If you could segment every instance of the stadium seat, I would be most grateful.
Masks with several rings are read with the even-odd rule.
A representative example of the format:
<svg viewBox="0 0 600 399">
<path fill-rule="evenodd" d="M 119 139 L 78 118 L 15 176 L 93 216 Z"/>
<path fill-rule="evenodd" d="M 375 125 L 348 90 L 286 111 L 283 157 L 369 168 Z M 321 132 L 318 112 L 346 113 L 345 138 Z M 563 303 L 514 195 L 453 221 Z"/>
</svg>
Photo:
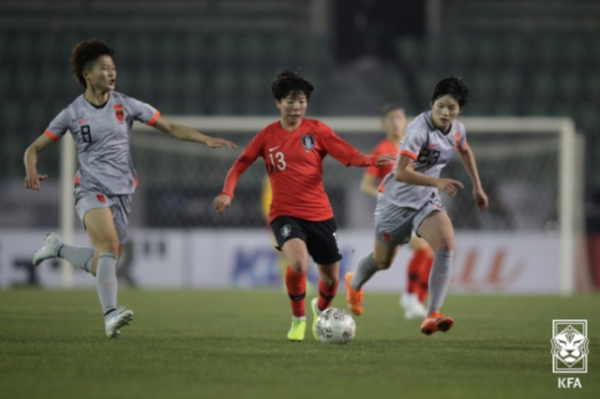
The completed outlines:
<svg viewBox="0 0 600 399">
<path fill-rule="evenodd" d="M 445 49 L 444 50 L 445 55 L 444 58 L 444 65 L 460 68 L 468 67 L 471 63 L 474 50 L 472 44 L 472 39 L 464 36 L 457 36 L 445 40 L 444 45 Z"/>
<path fill-rule="evenodd" d="M 554 87 L 556 82 L 552 73 L 542 70 L 534 71 L 533 75 L 531 78 L 532 92 L 532 96 L 534 100 L 538 102 L 540 101 L 544 102 L 549 101 L 553 98 L 554 94 Z"/>
<path fill-rule="evenodd" d="M 300 68 L 312 68 L 319 67 L 327 63 L 328 55 L 326 44 L 322 38 L 309 36 L 302 36 L 296 39 L 296 47 L 295 58 L 296 62 Z"/>
<path fill-rule="evenodd" d="M 399 54 L 402 61 L 407 65 L 413 68 L 422 65 L 423 55 L 422 46 L 422 42 L 418 39 L 408 37 L 397 40 L 395 43 L 396 50 Z"/>
<path fill-rule="evenodd" d="M 577 109 L 576 115 L 573 115 L 576 121 L 577 127 L 584 130 L 591 131 L 595 128 L 600 124 L 600 118 L 598 115 L 598 107 L 593 104 L 581 104 Z"/>
<path fill-rule="evenodd" d="M 211 79 L 211 90 L 213 94 L 224 95 L 228 95 L 232 93 L 237 89 L 239 74 L 236 70 L 228 69 L 223 69 L 215 71 L 215 75 Z"/>
<path fill-rule="evenodd" d="M 224 64 L 228 64 L 238 58 L 239 50 L 239 44 L 235 33 L 228 32 L 224 33 L 220 33 L 213 35 L 210 53 L 211 61 L 212 61 L 220 65 Z M 239 59 L 240 63 L 243 63 L 243 60 Z"/>
<path fill-rule="evenodd" d="M 577 98 L 581 95 L 583 87 L 581 75 L 576 72 L 567 72 L 560 72 L 558 76 L 557 87 L 557 93 L 560 99 L 567 100 L 573 100 Z"/>
<path fill-rule="evenodd" d="M 425 41 L 422 52 L 423 56 L 421 65 L 424 67 L 436 67 L 444 63 L 445 60 L 450 58 L 451 51 L 447 48 L 448 43 L 444 42 L 440 39 L 436 38 L 430 38 Z"/>
<path fill-rule="evenodd" d="M 504 66 L 521 67 L 527 65 L 529 61 L 528 42 L 527 38 L 520 35 L 508 35 L 499 40 L 498 47 L 499 55 L 497 62 L 499 66 Z"/>
<path fill-rule="evenodd" d="M 265 63 L 265 55 L 267 52 L 267 45 L 265 37 L 259 34 L 250 32 L 240 37 L 238 51 L 243 60 L 243 63 L 247 65 L 259 65 Z"/>
<path fill-rule="evenodd" d="M 283 34 L 277 34 L 269 43 L 268 56 L 277 68 L 295 68 L 293 57 L 296 50 L 293 37 L 291 35 Z"/>
<path fill-rule="evenodd" d="M 487 36 L 475 37 L 472 41 L 472 58 L 475 65 L 481 68 L 486 68 L 490 69 L 496 66 L 498 58 L 502 52 L 496 37 L 485 35 Z"/>
<path fill-rule="evenodd" d="M 596 102 L 600 102 L 600 74 L 597 72 L 591 72 L 584 75 L 584 81 L 582 94 L 584 95 L 586 100 Z"/>
</svg>

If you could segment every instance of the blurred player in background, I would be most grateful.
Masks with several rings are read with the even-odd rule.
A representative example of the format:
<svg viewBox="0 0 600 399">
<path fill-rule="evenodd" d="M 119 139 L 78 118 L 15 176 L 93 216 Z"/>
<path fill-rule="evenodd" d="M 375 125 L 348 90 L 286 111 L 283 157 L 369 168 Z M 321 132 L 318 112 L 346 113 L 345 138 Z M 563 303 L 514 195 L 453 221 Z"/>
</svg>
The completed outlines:
<svg viewBox="0 0 600 399">
<path fill-rule="evenodd" d="M 281 119 L 269 125 L 255 136 L 227 174 L 223 190 L 214 200 L 214 207 L 223 215 L 234 197 L 234 190 L 242 174 L 259 156 L 264 158 L 272 189 L 272 201 L 270 207 L 270 223 L 279 247 L 287 259 L 286 284 L 293 313 L 292 324 L 287 336 L 290 341 L 302 341 L 305 335 L 306 323 L 305 311 L 306 277 L 309 254 L 319 268 L 320 279 L 318 284 L 319 296 L 311 301 L 313 316 L 313 334 L 317 340 L 315 330 L 316 318 L 320 312 L 328 308 L 336 295 L 339 278 L 339 263 L 341 256 L 338 246 L 336 232 L 337 228 L 331 206 L 324 190 L 322 178 L 322 161 L 328 154 L 345 165 L 362 167 L 388 164 L 394 157 L 394 153 L 375 156 L 364 155 L 336 135 L 331 128 L 319 121 L 305 118 L 306 109 L 314 87 L 297 72 L 281 71 L 272 85 L 272 94 L 281 113 Z"/>
<path fill-rule="evenodd" d="M 374 251 L 360 261 L 355 273 L 346 273 L 347 300 L 352 312 L 357 315 L 363 313 L 363 285 L 377 272 L 391 267 L 399 245 L 409 243 L 413 231 L 427 241 L 436 253 L 430 277 L 430 298 L 426 317 L 421 326 L 421 331 L 427 335 L 440 331 L 447 332 L 455 322 L 440 312 L 451 278 L 451 270 L 454 245 L 454 232 L 452 224 L 439 197 L 439 190 L 455 197 L 457 190 L 464 187 L 460 181 L 439 177 L 441 170 L 446 166 L 456 150 L 473 184 L 473 196 L 478 210 L 482 211 L 488 207 L 488 199 L 481 185 L 473 153 L 467 144 L 465 126 L 456 120 L 466 103 L 468 96 L 468 89 L 460 78 L 450 76 L 441 80 L 435 85 L 431 98 L 431 110 L 424 112 L 409 124 L 400 147 L 400 155 L 394 173 L 386 176 L 382 185 L 382 193 L 378 197 L 375 215 L 375 238 Z"/>
<path fill-rule="evenodd" d="M 76 210 L 95 248 L 75 247 L 62 243 L 58 235 L 53 233 L 46 236 L 45 245 L 35 253 L 32 264 L 37 265 L 46 259 L 58 257 L 67 260 L 76 267 L 96 276 L 96 285 L 104 316 L 106 335 L 111 338 L 120 336 L 120 328 L 133 320 L 133 312 L 117 305 L 117 287 L 116 266 L 125 244 L 132 196 L 139 180 L 133 166 L 130 151 L 130 139 L 133 122 L 138 121 L 151 126 L 177 139 L 202 143 L 212 148 L 224 146 L 232 148 L 236 147 L 226 140 L 211 138 L 184 126 L 174 124 L 162 117 L 158 111 L 149 105 L 114 91 L 117 73 L 113 59 L 114 50 L 99 40 L 88 40 L 79 43 L 73 49 L 70 62 L 73 76 L 86 91 L 57 115 L 43 134 L 35 140 L 25 152 L 26 188 L 40 191 L 40 182 L 48 177 L 37 173 L 37 161 L 40 153 L 58 141 L 70 130 L 76 143 L 80 168 L 75 177 L 75 188 L 74 193 Z"/>
<path fill-rule="evenodd" d="M 404 316 L 408 319 L 425 317 L 427 315 L 424 303 L 427 297 L 429 276 L 434 257 L 433 251 L 427 242 L 423 239 L 413 235 L 409 243 L 409 248 L 414 252 L 407 269 L 407 285 L 405 293 L 400 297 L 400 304 L 405 310 Z M 403 107 L 398 103 L 390 103 L 383 106 L 381 111 L 382 125 L 387 137 L 379 143 L 372 153 L 374 155 L 397 152 L 399 144 L 402 141 L 408 120 Z M 393 164 L 380 167 L 370 167 L 366 169 L 360 184 L 361 191 L 376 198 L 380 195 L 378 187 L 387 175 L 393 172 Z"/>
</svg>

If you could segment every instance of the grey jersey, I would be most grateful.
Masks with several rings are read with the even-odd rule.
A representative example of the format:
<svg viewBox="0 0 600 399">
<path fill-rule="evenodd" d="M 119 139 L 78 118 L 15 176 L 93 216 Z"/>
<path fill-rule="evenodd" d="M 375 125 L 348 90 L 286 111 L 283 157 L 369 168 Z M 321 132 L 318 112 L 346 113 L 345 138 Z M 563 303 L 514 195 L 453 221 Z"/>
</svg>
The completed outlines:
<svg viewBox="0 0 600 399">
<path fill-rule="evenodd" d="M 130 151 L 130 135 L 134 120 L 151 125 L 155 123 L 160 113 L 151 106 L 111 90 L 108 102 L 101 107 L 97 107 L 91 104 L 81 95 L 58 115 L 50 124 L 45 133 L 54 140 L 60 140 L 69 129 L 77 145 L 80 168 L 75 178 L 80 185 L 89 189 L 94 189 L 106 194 L 130 194 L 134 192 L 137 181 L 137 176 L 133 166 Z"/>
<path fill-rule="evenodd" d="M 467 148 L 466 131 L 463 124 L 455 120 L 448 134 L 444 134 L 435 127 L 431 118 L 431 110 L 421 114 L 407 126 L 404 137 L 400 144 L 399 155 L 405 155 L 411 157 L 414 161 L 415 171 L 433 177 L 439 177 L 441 171 L 448 163 L 457 148 L 462 150 Z M 435 187 L 412 185 L 396 181 L 393 172 L 386 176 L 383 182 L 383 194 L 388 201 L 398 206 L 419 209 L 431 199 L 439 196 L 438 191 Z"/>
</svg>

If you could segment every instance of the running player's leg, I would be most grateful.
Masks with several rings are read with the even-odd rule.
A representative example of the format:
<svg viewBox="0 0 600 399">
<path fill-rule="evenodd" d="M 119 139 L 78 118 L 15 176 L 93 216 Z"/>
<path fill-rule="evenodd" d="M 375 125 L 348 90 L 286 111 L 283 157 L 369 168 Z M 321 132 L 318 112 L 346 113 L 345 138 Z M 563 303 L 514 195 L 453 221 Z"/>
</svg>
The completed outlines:
<svg viewBox="0 0 600 399">
<path fill-rule="evenodd" d="M 414 252 L 409 262 L 407 270 L 407 285 L 406 290 L 402 295 L 400 299 L 400 304 L 405 310 L 404 315 L 406 319 L 421 318 L 426 316 L 427 312 L 423 304 L 423 298 L 426 298 L 428 291 L 428 284 L 429 272 L 433 259 L 433 255 L 428 243 L 423 239 L 418 237 L 413 233 L 412 237 L 409 243 L 409 248 Z M 423 284 L 422 279 L 425 274 L 427 281 Z"/>
<path fill-rule="evenodd" d="M 318 284 L 318 288 L 319 292 L 318 296 L 311 301 L 311 309 L 313 313 L 313 321 L 312 326 L 313 336 L 318 340 L 315 328 L 318 315 L 324 310 L 330 307 L 332 302 L 336 295 L 339 281 L 339 262 L 342 257 L 338 245 L 336 232 L 337 228 L 335 221 L 333 218 L 318 222 L 306 221 L 300 221 L 307 234 L 306 245 L 309 254 L 317 265 L 320 277 Z"/>
<path fill-rule="evenodd" d="M 319 313 L 330 307 L 332 302 L 336 295 L 339 282 L 339 260 L 338 262 L 327 264 L 317 264 L 319 272 L 320 278 L 318 285 L 319 293 L 316 309 Z"/>
<path fill-rule="evenodd" d="M 427 298 L 429 290 L 429 278 L 434 259 L 434 252 L 426 240 L 415 235 L 414 234 L 408 246 L 416 253 L 421 252 L 421 261 L 418 266 L 418 287 L 417 291 L 418 295 L 418 299 L 421 304 L 424 304 Z"/>
<path fill-rule="evenodd" d="M 347 303 L 352 313 L 356 315 L 361 315 L 364 311 L 364 303 L 362 287 L 366 282 L 370 280 L 373 275 L 379 271 L 388 269 L 392 264 L 399 248 L 397 244 L 390 245 L 376 237 L 374 243 L 374 251 L 370 253 L 360 260 L 355 272 L 350 272 L 346 273 L 345 280 L 347 292 Z"/>
<path fill-rule="evenodd" d="M 287 261 L 287 266 L 285 278 L 286 286 L 292 310 L 292 325 L 288 333 L 288 339 L 291 341 L 302 341 L 304 338 L 306 326 L 305 306 L 306 288 L 306 273 L 308 266 L 308 251 L 306 245 L 306 233 L 296 218 L 285 216 L 280 216 L 271 221 L 271 226 L 279 248 L 283 253 Z"/>
<path fill-rule="evenodd" d="M 428 309 L 428 315 L 421 327 L 422 332 L 428 335 L 436 331 L 448 331 L 453 325 L 453 320 L 442 315 L 440 311 L 446 295 L 451 279 L 451 270 L 454 245 L 454 232 L 452 224 L 446 212 L 436 211 L 427 216 L 420 224 L 418 228 L 418 235 L 424 238 L 431 246 L 435 254 L 435 259 L 432 268 L 429 282 L 430 294 Z"/>
<path fill-rule="evenodd" d="M 292 324 L 287 336 L 290 341 L 301 341 L 304 339 L 306 326 L 305 306 L 306 288 L 306 273 L 308 266 L 308 253 L 305 242 L 299 238 L 292 238 L 283 244 L 282 251 L 286 258 L 288 265 L 286 273 L 286 285 L 292 310 Z"/>
<path fill-rule="evenodd" d="M 62 242 L 60 236 L 54 232 L 47 235 L 45 239 L 45 243 L 42 248 L 35 252 L 32 263 L 37 266 L 44 260 L 54 258 L 59 258 L 67 260 L 74 266 L 89 273 L 92 273 L 92 265 L 95 249 L 87 247 L 78 247 L 69 245 Z"/>
<path fill-rule="evenodd" d="M 84 216 L 84 222 L 88 235 L 96 247 L 95 259 L 93 263 L 92 270 L 96 277 L 96 284 L 99 297 L 103 308 L 105 320 L 105 332 L 109 338 L 120 336 L 120 328 L 129 324 L 133 319 L 133 312 L 122 307 L 117 307 L 117 299 L 118 285 L 116 273 L 118 258 L 122 254 L 126 240 L 129 209 L 131 196 L 112 196 L 109 200 L 111 208 L 97 208 L 87 211 Z"/>
</svg>

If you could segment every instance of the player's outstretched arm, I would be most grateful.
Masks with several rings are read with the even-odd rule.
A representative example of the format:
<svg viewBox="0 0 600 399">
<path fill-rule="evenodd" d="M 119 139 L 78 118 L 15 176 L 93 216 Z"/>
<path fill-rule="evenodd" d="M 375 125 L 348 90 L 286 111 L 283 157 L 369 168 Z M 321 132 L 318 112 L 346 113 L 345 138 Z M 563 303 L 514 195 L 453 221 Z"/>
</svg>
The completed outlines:
<svg viewBox="0 0 600 399">
<path fill-rule="evenodd" d="M 464 150 L 458 151 L 462 162 L 471 179 L 473 186 L 473 196 L 477 207 L 479 211 L 483 211 L 487 208 L 489 203 L 487 196 L 484 191 L 481 184 L 475 159 L 474 155 L 470 147 L 466 147 Z"/>
<path fill-rule="evenodd" d="M 361 153 L 355 148 L 335 134 L 332 130 L 327 129 L 323 131 L 323 144 L 328 153 L 334 158 L 346 166 L 364 167 L 375 166 L 383 166 L 395 161 L 395 154 L 367 155 Z"/>
<path fill-rule="evenodd" d="M 234 196 L 234 190 L 241 176 L 249 166 L 253 164 L 263 151 L 265 140 L 263 132 L 261 132 L 253 138 L 246 148 L 234 163 L 226 176 L 223 189 L 215 199 L 213 205 L 218 212 L 222 215 L 224 214 L 226 209 L 230 206 Z"/>
<path fill-rule="evenodd" d="M 169 135 L 179 140 L 197 142 L 205 144 L 211 148 L 219 148 L 223 146 L 230 148 L 238 148 L 232 142 L 223 139 L 210 137 L 185 126 L 175 124 L 163 117 L 161 115 L 152 126 L 160 131 Z"/>
<path fill-rule="evenodd" d="M 24 161 L 26 171 L 25 186 L 28 189 L 32 189 L 38 191 L 42 188 L 40 182 L 47 179 L 48 175 L 39 175 L 37 169 L 37 164 L 38 154 L 53 145 L 56 141 L 51 138 L 46 134 L 42 134 L 25 150 Z"/>
<path fill-rule="evenodd" d="M 425 186 L 431 186 L 452 196 L 455 196 L 459 188 L 464 188 L 463 184 L 457 180 L 433 177 L 414 171 L 414 167 L 413 158 L 408 155 L 402 154 L 399 160 L 394 173 L 394 179 L 407 184 Z"/>
<path fill-rule="evenodd" d="M 379 193 L 379 191 L 376 185 L 375 177 L 369 173 L 365 173 L 362 178 L 361 181 L 360 186 L 360 190 L 364 193 L 373 197 L 377 197 Z"/>
</svg>

